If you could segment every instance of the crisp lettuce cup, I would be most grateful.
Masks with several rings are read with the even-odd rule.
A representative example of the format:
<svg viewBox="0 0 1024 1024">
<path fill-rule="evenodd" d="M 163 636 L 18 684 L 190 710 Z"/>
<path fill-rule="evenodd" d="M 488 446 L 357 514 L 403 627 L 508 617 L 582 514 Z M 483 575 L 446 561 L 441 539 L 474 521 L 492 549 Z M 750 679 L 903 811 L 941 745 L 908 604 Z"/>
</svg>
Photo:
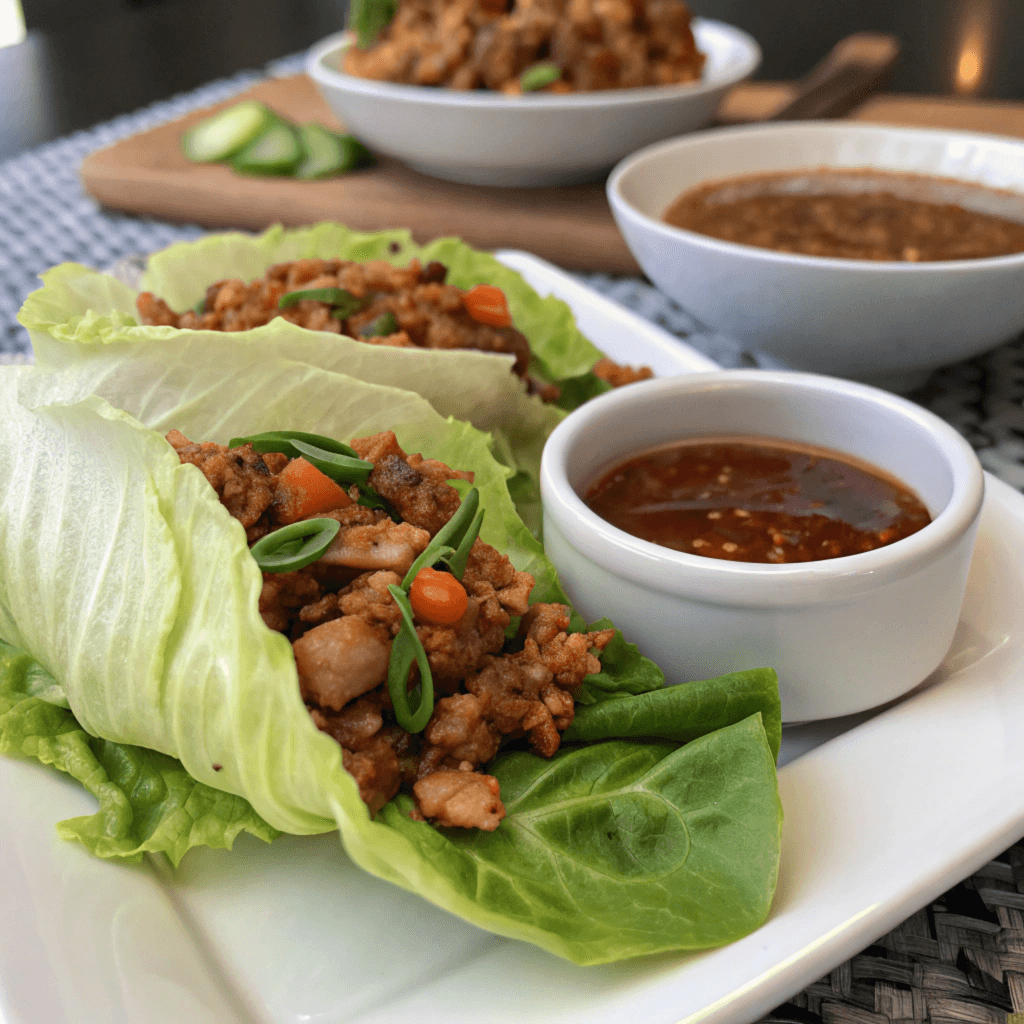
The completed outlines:
<svg viewBox="0 0 1024 1024">
<path fill-rule="evenodd" d="M 563 600 L 554 569 L 515 512 L 505 485 L 510 470 L 493 459 L 487 434 L 438 414 L 423 397 L 276 357 L 233 362 L 222 349 L 192 367 L 190 382 L 152 348 L 149 363 L 43 373 L 30 367 L 0 369 L 0 411 L 6 426 L 0 461 L 0 749 L 54 764 L 82 780 L 101 801 L 98 815 L 63 823 L 62 832 L 102 856 L 129 857 L 163 851 L 175 862 L 194 844 L 225 846 L 243 829 L 269 840 L 279 831 L 309 834 L 336 830 L 354 862 L 485 929 L 532 942 L 583 965 L 661 951 L 718 946 L 750 932 L 767 917 L 777 877 L 781 823 L 775 768 L 781 731 L 775 674 L 765 670 L 667 689 L 657 668 L 618 636 L 602 655 L 602 671 L 583 682 L 576 721 L 552 760 L 519 751 L 498 756 L 490 770 L 499 778 L 508 815 L 496 833 L 438 830 L 409 818 L 410 799 L 399 796 L 372 820 L 335 742 L 316 729 L 300 697 L 290 643 L 266 627 L 257 611 L 262 579 L 240 527 L 195 466 L 183 465 L 161 435 L 173 426 L 195 439 L 217 441 L 269 429 L 304 429 L 344 439 L 393 428 L 403 446 L 474 472 L 486 516 L 481 535 L 537 579 L 534 600 Z"/>
<path fill-rule="evenodd" d="M 143 345 L 191 347 L 197 357 L 230 336 L 235 344 L 250 345 L 267 356 L 291 359 L 372 382 L 414 391 L 424 396 L 444 416 L 454 416 L 492 434 L 499 459 L 518 472 L 511 485 L 522 515 L 539 530 L 539 460 L 544 441 L 568 409 L 609 386 L 589 372 L 602 353 L 579 332 L 569 306 L 554 297 L 540 297 L 519 275 L 491 256 L 450 237 L 417 247 L 406 230 L 361 233 L 328 222 L 311 228 L 292 230 L 274 227 L 258 236 L 235 233 L 213 234 L 194 242 L 178 243 L 152 256 L 139 290 L 151 291 L 179 311 L 193 307 L 213 282 L 227 278 L 256 279 L 274 264 L 295 259 L 340 257 L 361 262 L 378 258 L 402 267 L 414 259 L 443 262 L 448 268 L 448 282 L 466 289 L 478 283 L 491 283 L 504 290 L 517 328 L 530 340 L 532 376 L 563 385 L 563 408 L 541 402 L 511 371 L 513 357 L 467 350 L 437 350 L 375 346 L 327 332 L 310 331 L 278 317 L 263 327 L 236 334 L 139 325 L 135 302 L 138 292 L 110 276 L 74 263 L 63 264 L 43 274 L 44 286 L 29 296 L 18 316 L 32 337 L 37 364 L 48 370 L 87 360 L 123 360 Z"/>
</svg>

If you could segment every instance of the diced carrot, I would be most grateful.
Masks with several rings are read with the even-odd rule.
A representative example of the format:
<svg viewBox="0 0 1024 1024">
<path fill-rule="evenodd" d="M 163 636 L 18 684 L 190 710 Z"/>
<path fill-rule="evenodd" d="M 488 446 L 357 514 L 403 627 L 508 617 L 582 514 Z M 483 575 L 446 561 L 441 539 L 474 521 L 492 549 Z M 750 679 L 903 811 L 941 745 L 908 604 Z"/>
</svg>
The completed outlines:
<svg viewBox="0 0 1024 1024">
<path fill-rule="evenodd" d="M 462 618 L 468 606 L 468 595 L 461 582 L 453 574 L 426 567 L 418 572 L 409 589 L 409 601 L 415 616 L 421 622 L 438 625 L 452 625 Z"/>
<path fill-rule="evenodd" d="M 467 291 L 463 297 L 465 308 L 471 317 L 481 323 L 496 327 L 511 327 L 513 323 L 508 307 L 506 297 L 503 291 L 495 286 L 487 284 L 478 284 Z"/>
<path fill-rule="evenodd" d="M 278 476 L 275 495 L 275 514 L 279 523 L 286 525 L 322 513 L 346 507 L 354 502 L 342 487 L 305 459 L 299 457 L 290 460 Z"/>
</svg>

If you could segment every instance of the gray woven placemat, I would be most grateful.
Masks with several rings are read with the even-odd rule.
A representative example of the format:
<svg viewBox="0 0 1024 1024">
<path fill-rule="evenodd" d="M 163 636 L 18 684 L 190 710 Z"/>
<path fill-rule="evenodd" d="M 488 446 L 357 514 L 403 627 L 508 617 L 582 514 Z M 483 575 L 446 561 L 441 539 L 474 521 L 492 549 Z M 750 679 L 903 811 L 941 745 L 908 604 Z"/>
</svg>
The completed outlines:
<svg viewBox="0 0 1024 1024">
<path fill-rule="evenodd" d="M 1024 1014 L 1024 841 L 765 1018 L 809 1024 L 908 1024 L 954 1022 L 1003 1024 L 1010 1012 Z M 96 149 L 242 91 L 266 75 L 294 74 L 303 68 L 302 54 L 272 64 L 265 72 L 245 72 L 75 134 L 0 163 L 0 362 L 31 361 L 29 338 L 14 318 L 25 296 L 38 285 L 37 275 L 55 264 L 71 260 L 102 269 L 132 254 L 147 253 L 203 234 L 199 226 L 175 225 L 100 210 L 82 189 L 77 169 L 85 156 Z M 986 468 L 1019 489 L 1024 487 L 1024 340 L 1017 339 L 978 359 L 939 371 L 914 398 L 956 426 L 973 444 Z M 641 279 L 582 274 L 579 279 L 687 341 L 725 365 L 739 365 L 739 348 L 722 339 L 701 334 L 687 313 Z"/>
</svg>

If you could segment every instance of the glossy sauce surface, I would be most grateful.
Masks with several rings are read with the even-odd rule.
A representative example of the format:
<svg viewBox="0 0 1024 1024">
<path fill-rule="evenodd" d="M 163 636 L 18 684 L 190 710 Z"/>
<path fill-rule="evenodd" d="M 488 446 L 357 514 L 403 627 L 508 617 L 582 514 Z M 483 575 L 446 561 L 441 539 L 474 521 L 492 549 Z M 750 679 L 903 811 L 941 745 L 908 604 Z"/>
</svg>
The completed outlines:
<svg viewBox="0 0 1024 1024">
<path fill-rule="evenodd" d="M 931 521 L 927 509 L 911 491 L 886 474 L 828 449 L 799 446 L 780 440 L 745 437 L 689 440 L 661 447 L 619 464 L 586 490 L 583 501 L 599 516 L 625 532 L 667 548 L 719 559 L 780 564 L 828 559 L 876 549 L 917 532 Z"/>
<path fill-rule="evenodd" d="M 802 255 L 882 261 L 920 262 L 982 258 L 1024 252 L 1024 196 L 953 179 L 864 169 L 838 170 L 825 168 L 739 177 L 713 182 L 681 193 L 664 214 L 664 222 L 726 241 Z"/>
</svg>

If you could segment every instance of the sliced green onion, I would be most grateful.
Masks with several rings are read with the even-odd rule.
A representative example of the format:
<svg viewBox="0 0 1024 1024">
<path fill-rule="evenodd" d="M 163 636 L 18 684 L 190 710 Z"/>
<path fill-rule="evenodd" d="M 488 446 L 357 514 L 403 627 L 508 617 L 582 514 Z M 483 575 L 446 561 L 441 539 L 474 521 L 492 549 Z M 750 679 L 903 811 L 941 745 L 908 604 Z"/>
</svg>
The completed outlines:
<svg viewBox="0 0 1024 1024">
<path fill-rule="evenodd" d="M 388 310 L 378 316 L 360 329 L 359 334 L 364 337 L 385 337 L 398 332 L 398 322 L 393 312 Z"/>
<path fill-rule="evenodd" d="M 524 70 L 520 77 L 520 87 L 523 92 L 535 91 L 545 87 L 560 79 L 562 75 L 561 69 L 555 64 L 551 62 L 541 62 L 533 65 Z"/>
<path fill-rule="evenodd" d="M 432 539 L 427 547 L 413 563 L 402 582 L 401 589 L 406 592 L 420 570 L 452 555 L 456 554 L 456 549 L 451 545 L 458 545 L 468 532 L 474 522 L 479 504 L 479 490 L 474 487 L 464 497 L 459 508 L 452 517 Z"/>
<path fill-rule="evenodd" d="M 400 611 L 402 619 L 400 630 L 392 643 L 388 675 L 388 687 L 395 715 L 399 725 L 411 734 L 422 731 L 429 722 L 434 706 L 434 695 L 431 671 L 426 653 L 416 633 L 409 599 L 402 589 L 391 584 L 388 589 Z M 409 672 L 414 659 L 420 668 L 419 700 L 415 710 L 410 707 L 408 684 Z"/>
<path fill-rule="evenodd" d="M 279 301 L 278 308 L 283 309 L 293 306 L 303 300 L 313 300 L 332 304 L 331 316 L 338 319 L 344 319 L 368 305 L 369 299 L 359 299 L 343 288 L 319 288 L 293 291 L 283 295 Z"/>
<path fill-rule="evenodd" d="M 300 455 L 333 480 L 339 483 L 365 483 L 374 467 L 373 462 L 334 453 L 298 440 L 290 442 Z"/>
<path fill-rule="evenodd" d="M 479 509 L 465 533 L 455 552 L 446 559 L 449 567 L 455 577 L 461 581 L 465 571 L 469 555 L 481 527 L 484 515 L 484 509 Z"/>
<path fill-rule="evenodd" d="M 351 0 L 349 7 L 348 26 L 357 33 L 359 49 L 365 49 L 372 45 L 380 31 L 390 23 L 398 8 L 398 0 Z"/>
<path fill-rule="evenodd" d="M 339 532 L 340 524 L 336 519 L 317 518 L 302 521 L 288 525 L 261 538 L 250 550 L 261 570 L 270 573 L 283 573 L 303 568 L 321 557 Z"/>
<path fill-rule="evenodd" d="M 273 115 L 263 104 L 256 101 L 245 101 L 233 105 L 197 123 L 183 136 L 181 144 L 185 157 L 195 162 L 212 162 L 224 160 L 231 157 L 263 133 L 273 119 Z"/>
<path fill-rule="evenodd" d="M 357 452 L 347 444 L 322 435 L 301 431 L 284 430 L 272 431 L 241 437 L 232 438 L 229 442 L 229 447 L 234 448 L 249 443 L 259 453 L 276 452 L 284 454 L 292 459 L 301 455 L 291 442 L 299 441 L 326 451 L 347 456 L 353 459 L 359 459 Z"/>
<path fill-rule="evenodd" d="M 396 518 L 397 513 L 394 513 L 387 501 L 370 485 L 366 484 L 360 486 L 358 493 L 357 504 L 372 509 L 385 511 L 390 516 L 397 522 L 401 522 L 401 518 Z"/>
</svg>

